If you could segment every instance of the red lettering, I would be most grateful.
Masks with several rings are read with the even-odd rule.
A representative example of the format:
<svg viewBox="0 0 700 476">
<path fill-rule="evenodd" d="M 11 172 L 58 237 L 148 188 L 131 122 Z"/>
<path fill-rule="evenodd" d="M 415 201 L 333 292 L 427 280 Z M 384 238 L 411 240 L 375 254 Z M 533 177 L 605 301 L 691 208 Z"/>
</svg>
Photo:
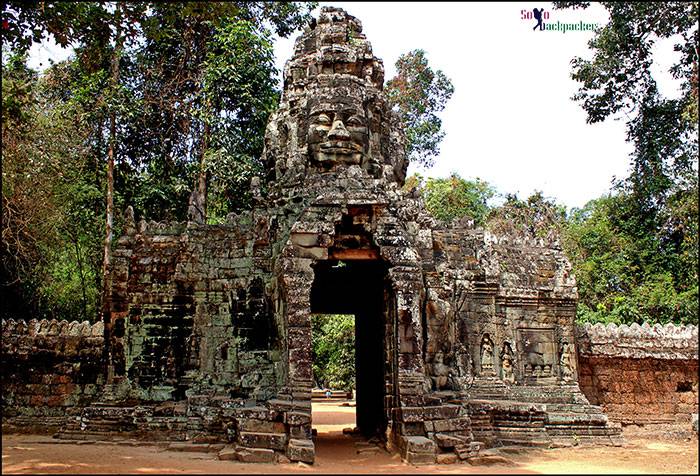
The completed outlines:
<svg viewBox="0 0 700 476">
<path fill-rule="evenodd" d="M 549 12 L 547 11 L 546 10 L 543 14 L 543 19 L 548 20 L 549 18 Z"/>
</svg>

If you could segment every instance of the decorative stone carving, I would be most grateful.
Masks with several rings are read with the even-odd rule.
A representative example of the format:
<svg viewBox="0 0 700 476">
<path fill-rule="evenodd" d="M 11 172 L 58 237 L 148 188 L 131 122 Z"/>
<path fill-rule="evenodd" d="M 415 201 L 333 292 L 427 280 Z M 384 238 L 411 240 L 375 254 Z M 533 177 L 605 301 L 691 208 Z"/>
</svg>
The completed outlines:
<svg viewBox="0 0 700 476">
<path fill-rule="evenodd" d="M 571 381 L 574 379 L 576 370 L 576 359 L 573 347 L 572 345 L 565 341 L 562 344 L 559 361 L 562 379 L 565 381 Z"/>
<path fill-rule="evenodd" d="M 539 379 L 552 377 L 556 354 L 556 347 L 553 329 L 519 329 L 520 342 L 522 347 L 523 377 L 530 379 Z"/>
<path fill-rule="evenodd" d="M 372 177 L 403 184 L 408 163 L 405 156 L 403 133 L 382 92 L 384 71 L 381 61 L 375 57 L 358 20 L 339 9 L 323 8 L 316 27 L 307 29 L 295 44 L 295 55 L 285 64 L 283 96 L 278 111 L 272 115 L 266 131 L 263 159 L 271 172 L 267 181 L 275 181 L 284 186 L 300 185 L 306 176 L 316 173 L 337 172 L 348 167 L 357 166 L 364 170 Z"/>
<path fill-rule="evenodd" d="M 311 158 L 327 170 L 337 164 L 354 165 L 360 165 L 366 153 L 368 146 L 368 121 L 367 114 L 360 102 L 349 102 L 346 97 L 339 97 L 330 90 L 320 101 L 312 103 L 310 110 L 308 137 L 309 151 Z"/>
<path fill-rule="evenodd" d="M 511 384 L 515 383 L 514 368 L 514 356 L 513 351 L 509 342 L 504 342 L 501 353 L 501 379 L 506 383 Z"/>
<path fill-rule="evenodd" d="M 473 382 L 473 376 L 471 362 L 471 358 L 464 344 L 459 343 L 454 353 L 454 367 L 456 368 L 451 369 L 451 375 L 455 390 L 467 390 Z"/>
<path fill-rule="evenodd" d="M 494 344 L 489 335 L 490 334 L 483 334 L 481 341 L 481 375 L 495 375 L 494 368 Z"/>
<path fill-rule="evenodd" d="M 431 377 L 434 390 L 442 390 L 448 388 L 449 376 L 450 369 L 443 361 L 444 357 L 442 352 L 438 352 L 434 355 L 431 367 Z"/>
<path fill-rule="evenodd" d="M 130 205 L 126 208 L 124 216 L 125 226 L 125 234 L 130 236 L 136 234 L 136 226 L 133 207 Z"/>
<path fill-rule="evenodd" d="M 189 370 L 197 370 L 200 366 L 200 358 L 199 354 L 200 348 L 200 337 L 194 334 L 192 334 L 186 338 L 186 346 L 187 358 L 186 356 L 187 368 Z"/>
<path fill-rule="evenodd" d="M 582 355 L 591 356 L 606 355 L 627 358 L 641 359 L 650 358 L 673 360 L 677 359 L 690 360 L 696 360 L 698 355 L 698 325 L 686 325 L 678 326 L 671 324 L 662 325 L 657 323 L 653 325 L 646 323 L 642 325 L 634 324 L 630 326 L 611 323 L 606 325 L 601 323 L 593 324 L 587 323 L 576 326 L 578 351 Z"/>
</svg>

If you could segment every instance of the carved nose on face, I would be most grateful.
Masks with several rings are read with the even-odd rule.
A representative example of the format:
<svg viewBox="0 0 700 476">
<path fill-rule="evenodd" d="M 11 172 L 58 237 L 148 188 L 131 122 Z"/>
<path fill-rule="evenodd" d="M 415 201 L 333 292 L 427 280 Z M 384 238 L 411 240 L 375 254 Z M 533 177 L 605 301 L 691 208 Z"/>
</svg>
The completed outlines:
<svg viewBox="0 0 700 476">
<path fill-rule="evenodd" d="M 337 119 L 333 123 L 331 128 L 328 134 L 328 138 L 333 140 L 345 140 L 350 138 L 350 135 L 345 126 L 342 120 Z"/>
</svg>

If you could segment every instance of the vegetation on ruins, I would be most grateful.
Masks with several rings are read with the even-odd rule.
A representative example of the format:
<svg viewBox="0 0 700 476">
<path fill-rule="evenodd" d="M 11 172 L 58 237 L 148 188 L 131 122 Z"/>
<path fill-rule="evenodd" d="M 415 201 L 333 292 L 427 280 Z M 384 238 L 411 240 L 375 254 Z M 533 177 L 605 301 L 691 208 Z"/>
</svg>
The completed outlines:
<svg viewBox="0 0 700 476">
<path fill-rule="evenodd" d="M 496 190 L 486 182 L 479 179 L 471 180 L 463 179 L 456 172 L 445 178 L 435 178 L 431 177 L 425 178 L 419 174 L 415 174 L 407 178 L 404 189 L 409 190 L 417 187 L 423 196 L 427 210 L 439 220 L 449 222 L 456 218 L 468 217 L 478 226 L 483 225 L 490 210 L 488 201 L 496 195 Z"/>
<path fill-rule="evenodd" d="M 490 205 L 486 201 L 492 194 L 477 196 L 476 201 L 469 201 L 467 195 L 460 195 L 454 184 L 462 182 L 458 187 L 475 189 L 478 183 L 453 176 L 449 179 L 431 179 L 442 183 L 440 187 L 419 186 L 429 212 L 444 221 L 466 218 L 478 224 L 484 219 L 486 228 L 495 233 L 534 238 L 559 239 L 571 261 L 579 292 L 577 315 L 579 322 L 613 322 L 617 323 L 650 322 L 693 324 L 698 323 L 698 194 L 681 194 L 673 204 L 676 221 L 652 235 L 635 216 L 632 196 L 618 190 L 591 201 L 582 208 L 569 210 L 537 191 L 525 200 L 508 193 L 500 206 Z M 412 175 L 406 184 L 415 186 L 417 179 Z M 674 242 L 673 234 L 681 232 L 683 237 Z M 486 184 L 484 190 L 494 190 Z"/>
<path fill-rule="evenodd" d="M 586 322 L 657 322 L 698 323 L 698 2 L 641 3 L 602 2 L 612 18 L 591 40 L 592 60 L 577 58 L 572 61 L 572 78 L 582 83 L 573 99 L 581 103 L 591 124 L 622 114 L 627 120 L 627 139 L 634 145 L 629 176 L 615 182 L 608 194 L 569 212 L 537 192 L 524 201 L 508 194 L 500 207 L 489 207 L 487 225 L 492 231 L 543 237 L 552 232 L 558 233 L 572 263 L 579 293 L 578 320 Z M 427 179 L 441 187 L 420 186 L 428 211 L 442 220 L 466 217 L 478 222 L 484 217 L 483 208 L 475 209 L 460 203 L 458 189 L 476 188 L 476 183 L 453 176 L 449 179 Z M 681 81 L 681 96 L 674 99 L 662 97 L 650 72 L 652 45 L 657 38 L 674 38 L 681 59 L 671 69 L 672 75 Z M 555 2 L 557 8 L 587 8 L 590 2 Z M 421 178 L 410 178 L 409 186 L 420 185 Z"/>
</svg>

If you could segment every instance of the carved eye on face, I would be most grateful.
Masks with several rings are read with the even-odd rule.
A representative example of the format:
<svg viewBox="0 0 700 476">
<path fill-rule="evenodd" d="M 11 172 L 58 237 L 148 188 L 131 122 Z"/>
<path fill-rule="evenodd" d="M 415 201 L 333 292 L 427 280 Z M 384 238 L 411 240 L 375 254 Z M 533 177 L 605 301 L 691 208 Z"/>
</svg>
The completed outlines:
<svg viewBox="0 0 700 476">
<path fill-rule="evenodd" d="M 346 120 L 346 125 L 356 127 L 363 127 L 364 125 L 363 121 L 357 116 L 352 116 Z"/>
<path fill-rule="evenodd" d="M 325 125 L 329 125 L 331 124 L 331 120 L 328 115 L 324 114 L 321 114 L 317 117 L 316 122 L 319 124 Z"/>
</svg>

